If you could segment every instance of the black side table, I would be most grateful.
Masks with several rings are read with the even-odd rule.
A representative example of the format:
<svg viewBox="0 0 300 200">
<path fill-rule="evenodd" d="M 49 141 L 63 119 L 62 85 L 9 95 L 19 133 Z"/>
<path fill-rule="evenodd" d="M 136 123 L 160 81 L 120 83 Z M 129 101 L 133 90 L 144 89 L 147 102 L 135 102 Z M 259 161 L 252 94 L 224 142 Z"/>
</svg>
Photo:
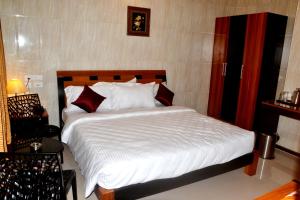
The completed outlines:
<svg viewBox="0 0 300 200">
<path fill-rule="evenodd" d="M 36 151 L 35 152 L 29 143 L 26 147 L 17 150 L 16 152 L 20 152 L 27 153 L 25 152 L 38 153 L 55 153 L 60 154 L 61 163 L 63 163 L 63 152 L 64 148 L 63 143 L 55 139 L 47 138 L 43 138 L 39 141 L 38 139 L 36 142 L 41 142 L 42 144 L 42 146 Z"/>
</svg>

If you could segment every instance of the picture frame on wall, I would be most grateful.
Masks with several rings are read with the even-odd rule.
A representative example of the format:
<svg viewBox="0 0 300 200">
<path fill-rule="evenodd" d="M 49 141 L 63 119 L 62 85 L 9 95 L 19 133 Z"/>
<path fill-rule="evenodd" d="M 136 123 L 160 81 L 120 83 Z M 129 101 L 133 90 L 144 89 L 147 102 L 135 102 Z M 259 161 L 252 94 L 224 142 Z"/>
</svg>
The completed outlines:
<svg viewBox="0 0 300 200">
<path fill-rule="evenodd" d="M 128 6 L 127 25 L 127 35 L 138 36 L 142 36 L 149 37 L 150 33 L 150 22 L 151 10 L 148 8 L 144 8 L 138 7 Z"/>
</svg>

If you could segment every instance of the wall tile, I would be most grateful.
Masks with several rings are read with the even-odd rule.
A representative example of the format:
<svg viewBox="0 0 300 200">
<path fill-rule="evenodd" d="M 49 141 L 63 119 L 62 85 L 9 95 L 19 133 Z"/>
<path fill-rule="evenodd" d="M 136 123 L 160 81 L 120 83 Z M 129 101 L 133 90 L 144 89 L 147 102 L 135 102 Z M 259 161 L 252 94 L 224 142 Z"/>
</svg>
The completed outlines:
<svg viewBox="0 0 300 200">
<path fill-rule="evenodd" d="M 200 63 L 202 59 L 203 43 L 203 34 L 195 33 L 194 32 L 192 37 L 193 44 L 192 42 L 191 49 L 192 47 L 189 57 L 189 59 L 194 62 L 198 62 Z"/>
<path fill-rule="evenodd" d="M 62 16 L 60 15 L 61 11 L 60 8 L 62 7 L 61 4 L 61 0 L 15 0 L 11 0 L 9 1 L 13 2 L 14 7 L 16 7 L 14 15 L 18 14 L 19 15 L 29 17 L 37 17 L 42 18 L 40 17 L 47 18 L 59 18 Z"/>
<path fill-rule="evenodd" d="M 13 15 L 18 14 L 18 11 L 19 5 L 16 1 L 8 0 L 1 0 L 0 3 L 0 11 L 1 15 Z"/>
<path fill-rule="evenodd" d="M 1 27 L 5 27 L 5 29 L 2 29 L 3 40 L 4 46 L 5 55 L 6 57 L 11 56 L 16 56 L 17 54 L 17 32 L 16 17 L 8 16 L 2 16 L 1 19 Z"/>
<path fill-rule="evenodd" d="M 87 3 L 86 19 L 88 20 L 95 21 L 99 21 L 109 23 L 119 23 L 117 24 L 124 23 L 127 19 L 127 6 L 129 5 L 125 4 L 126 0 L 125 2 L 117 0 L 109 0 L 111 1 L 103 0 L 88 0 Z"/>
<path fill-rule="evenodd" d="M 88 1 L 84 0 L 61 0 L 60 4 L 61 14 L 61 18 L 64 20 L 70 20 L 74 21 L 79 20 L 86 20 L 88 10 L 87 9 L 88 6 L 87 5 Z"/>
<path fill-rule="evenodd" d="M 290 15 L 288 18 L 286 32 L 286 36 L 292 36 L 293 34 L 294 26 L 295 22 L 295 18 L 294 17 L 290 17 Z"/>
<path fill-rule="evenodd" d="M 288 15 L 292 17 L 295 17 L 297 12 L 297 7 L 299 6 L 298 3 L 300 1 L 296 0 L 293 0 L 295 1 L 288 1 L 288 5 L 287 14 Z"/>
<path fill-rule="evenodd" d="M 61 32 L 60 20 L 50 19 L 41 19 L 40 32 L 40 52 L 41 58 L 42 60 L 46 60 L 48 61 L 52 59 L 59 59 L 61 52 L 62 49 Z"/>
<path fill-rule="evenodd" d="M 280 119 L 278 127 L 280 137 L 281 137 L 279 141 L 278 140 L 278 144 L 289 148 L 297 152 L 300 152 L 300 146 L 298 141 L 300 140 L 300 134 L 299 129 L 300 131 L 300 126 L 299 121 L 292 119 L 284 117 L 280 117 Z"/>
<path fill-rule="evenodd" d="M 240 0 L 227 0 L 225 4 L 225 6 L 237 6 L 239 1 Z"/>
<path fill-rule="evenodd" d="M 224 9 L 227 16 L 232 16 L 237 14 L 236 7 L 234 6 L 226 6 L 225 9 Z"/>
<path fill-rule="evenodd" d="M 279 97 L 280 93 L 280 92 L 284 90 L 284 87 L 286 76 L 288 64 L 289 59 L 290 51 L 292 36 L 290 35 L 286 35 L 284 43 L 284 47 L 283 48 L 281 64 L 280 69 L 278 81 L 277 91 L 276 93 L 276 97 Z"/>
<path fill-rule="evenodd" d="M 39 0 L 28 0 L 26 1 L 19 1 L 19 5 L 22 12 L 21 14 L 24 16 L 37 17 L 41 16 L 41 11 L 40 6 L 43 5 L 39 3 Z M 46 4 L 50 1 L 46 0 L 42 3 Z"/>
<path fill-rule="evenodd" d="M 40 28 L 39 30 L 40 24 L 40 19 L 38 18 L 24 17 L 17 17 L 17 50 L 18 58 L 21 59 L 30 59 L 35 60 L 40 59 Z"/>
<path fill-rule="evenodd" d="M 151 30 L 153 30 L 153 28 L 157 28 L 159 30 L 164 30 L 168 23 L 168 20 L 165 20 L 169 18 L 169 17 L 167 13 L 167 7 L 163 6 L 160 5 L 161 2 L 157 1 L 153 1 L 153 7 L 151 7 Z M 127 13 L 126 16 L 127 18 Z"/>
<path fill-rule="evenodd" d="M 63 20 L 61 23 L 61 30 L 63 30 L 61 33 L 62 49 L 61 47 L 62 58 L 66 61 L 72 60 L 76 60 L 80 59 L 80 55 L 81 49 L 85 41 L 84 30 L 85 32 L 85 27 L 86 25 L 84 21 L 79 21 L 77 20 L 73 21 L 67 20 Z"/>
<path fill-rule="evenodd" d="M 202 52 L 202 61 L 205 62 L 210 62 L 212 61 L 213 45 L 214 38 L 214 34 L 205 34 L 203 35 Z"/>
</svg>

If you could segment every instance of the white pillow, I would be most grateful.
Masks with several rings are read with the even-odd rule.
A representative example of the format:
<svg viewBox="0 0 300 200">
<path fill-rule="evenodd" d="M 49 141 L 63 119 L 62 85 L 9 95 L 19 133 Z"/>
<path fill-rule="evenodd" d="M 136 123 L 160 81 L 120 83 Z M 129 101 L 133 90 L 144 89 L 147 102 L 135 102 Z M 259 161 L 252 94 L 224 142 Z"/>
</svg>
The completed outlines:
<svg viewBox="0 0 300 200">
<path fill-rule="evenodd" d="M 153 92 L 153 88 L 155 83 L 153 82 L 154 83 L 143 84 L 131 86 L 125 85 L 115 85 L 112 91 L 112 109 L 117 110 L 121 109 L 136 108 L 141 108 L 145 107 L 148 108 L 155 107 Z"/>
<path fill-rule="evenodd" d="M 104 85 L 127 85 L 131 86 L 134 85 L 139 84 L 141 83 L 137 83 L 137 79 L 135 78 L 132 79 L 126 82 L 98 82 L 94 84 L 93 85 L 93 86 Z"/>
<path fill-rule="evenodd" d="M 84 110 L 75 105 L 71 104 L 73 102 L 79 97 L 82 92 L 84 87 L 82 86 L 69 86 L 64 89 L 65 91 L 67 102 L 67 106 L 65 110 L 65 112 L 85 112 Z M 93 91 L 107 98 L 100 104 L 100 105 L 97 110 L 98 111 L 111 109 L 111 91 L 113 86 L 109 85 L 100 85 L 98 86 L 89 86 Z"/>
<path fill-rule="evenodd" d="M 85 111 L 80 108 L 76 106 L 71 104 L 73 102 L 79 97 L 82 92 L 84 87 L 82 86 L 69 86 L 64 89 L 66 97 L 66 105 L 65 112 L 81 111 Z"/>
</svg>

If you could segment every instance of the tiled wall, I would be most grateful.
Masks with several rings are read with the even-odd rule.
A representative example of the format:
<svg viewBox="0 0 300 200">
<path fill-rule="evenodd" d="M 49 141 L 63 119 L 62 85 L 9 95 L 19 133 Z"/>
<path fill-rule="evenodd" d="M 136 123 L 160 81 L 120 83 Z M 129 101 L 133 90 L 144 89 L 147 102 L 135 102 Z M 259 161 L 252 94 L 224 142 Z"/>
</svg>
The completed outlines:
<svg viewBox="0 0 300 200">
<path fill-rule="evenodd" d="M 284 90 L 292 92 L 297 88 L 300 88 L 300 59 L 299 55 L 300 47 L 300 16 L 299 3 L 297 11 L 295 23 L 290 54 L 288 65 Z M 299 120 L 296 120 L 284 117 L 280 117 L 279 127 L 278 128 L 278 132 L 281 137 L 279 144 L 286 147 L 291 149 L 297 152 L 300 152 L 300 124 Z"/>
<path fill-rule="evenodd" d="M 283 89 L 289 54 L 289 48 L 292 35 L 294 17 L 298 1 L 294 0 L 0 0 L 0 15 L 4 40 L 8 79 L 16 77 L 23 80 L 25 74 L 43 74 L 43 88 L 34 88 L 30 92 L 38 92 L 44 105 L 48 110 L 51 123 L 58 124 L 58 107 L 57 99 L 56 70 L 93 69 L 167 69 L 168 85 L 176 93 L 175 100 L 176 104 L 190 106 L 196 109 L 202 113 L 206 113 L 208 97 L 213 39 L 215 17 L 268 11 L 282 14 L 289 15 L 289 26 L 281 72 L 281 77 L 279 81 L 279 91 Z M 151 8 L 151 37 L 135 37 L 126 35 L 126 18 L 128 5 Z"/>
<path fill-rule="evenodd" d="M 195 108 L 202 113 L 206 113 L 208 97 L 215 16 L 222 16 L 224 12 L 225 1 L 211 0 L 200 1 L 188 0 L 138 0 L 36 0 L 0 0 L 0 15 L 2 24 L 7 65 L 8 79 L 15 77 L 23 79 L 25 74 L 43 74 L 43 88 L 35 88 L 30 91 L 38 92 L 50 115 L 50 123 L 58 124 L 56 70 L 94 69 L 167 69 L 168 85 L 176 93 L 175 100 L 176 104 L 190 106 Z M 151 30 L 150 37 L 126 36 L 127 14 L 127 5 L 151 8 Z"/>
</svg>

